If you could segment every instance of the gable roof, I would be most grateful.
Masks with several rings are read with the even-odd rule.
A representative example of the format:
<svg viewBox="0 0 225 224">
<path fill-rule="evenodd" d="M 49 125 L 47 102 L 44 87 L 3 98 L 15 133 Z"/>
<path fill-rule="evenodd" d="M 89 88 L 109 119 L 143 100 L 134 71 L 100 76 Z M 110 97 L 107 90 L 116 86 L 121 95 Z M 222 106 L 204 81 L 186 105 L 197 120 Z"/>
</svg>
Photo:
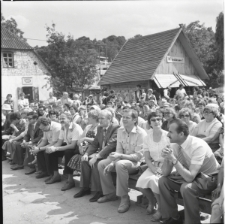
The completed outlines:
<svg viewBox="0 0 225 224">
<path fill-rule="evenodd" d="M 7 30 L 6 28 L 2 26 L 1 29 L 1 48 L 4 49 L 16 49 L 27 50 L 31 50 L 33 49 L 29 44 L 22 40 L 16 35 Z"/>
<path fill-rule="evenodd" d="M 201 74 L 201 78 L 206 78 L 208 77 L 200 63 L 196 55 L 193 50 L 187 48 L 191 48 L 189 42 L 181 28 L 174 29 L 158 33 L 141 37 L 136 39 L 131 39 L 126 42 L 118 54 L 105 74 L 101 79 L 99 83 L 100 85 L 104 85 L 117 83 L 149 80 L 153 78 L 152 77 L 163 58 L 168 51 L 173 45 L 177 39 L 182 32 L 182 45 L 185 43 L 184 49 L 188 52 L 190 56 L 194 58 L 193 65 L 198 67 L 197 71 Z"/>
</svg>

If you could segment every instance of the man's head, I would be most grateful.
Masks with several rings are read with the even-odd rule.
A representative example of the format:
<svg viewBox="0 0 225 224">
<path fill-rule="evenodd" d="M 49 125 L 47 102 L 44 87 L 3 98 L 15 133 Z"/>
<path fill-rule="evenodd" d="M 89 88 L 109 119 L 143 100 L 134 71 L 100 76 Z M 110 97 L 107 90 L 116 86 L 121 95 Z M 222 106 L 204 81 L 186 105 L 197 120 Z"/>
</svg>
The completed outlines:
<svg viewBox="0 0 225 224">
<path fill-rule="evenodd" d="M 99 122 L 101 127 L 105 128 L 109 126 L 112 122 L 112 113 L 108 110 L 105 109 L 99 112 Z"/>
<path fill-rule="evenodd" d="M 141 85 L 137 85 L 136 88 L 138 90 L 142 89 L 141 88 Z"/>
<path fill-rule="evenodd" d="M 69 106 L 69 110 L 71 114 L 72 115 L 73 115 L 78 112 L 78 110 L 77 106 L 73 104 L 74 105 Z M 66 103 L 64 106 L 65 108 Z"/>
<path fill-rule="evenodd" d="M 38 111 L 39 116 L 43 116 L 45 111 L 45 107 L 43 106 L 39 106 Z"/>
<path fill-rule="evenodd" d="M 153 90 L 152 89 L 148 89 L 148 94 L 152 94 L 153 92 Z"/>
<path fill-rule="evenodd" d="M 131 109 L 127 109 L 129 108 L 125 109 L 124 109 L 122 113 L 123 123 L 124 127 L 126 128 L 130 128 L 135 125 L 137 125 L 138 121 L 138 114 L 137 110 Z"/>
<path fill-rule="evenodd" d="M 183 89 L 183 85 L 181 83 L 179 86 L 179 89 Z"/>
<path fill-rule="evenodd" d="M 18 124 L 21 118 L 21 116 L 19 112 L 14 112 L 10 114 L 10 118 L 9 118 L 11 123 L 15 124 L 14 125 Z"/>
<path fill-rule="evenodd" d="M 25 95 L 23 92 L 21 93 L 20 94 L 20 98 L 23 99 L 24 99 Z"/>
<path fill-rule="evenodd" d="M 41 117 L 43 118 L 39 118 L 40 126 L 39 127 L 43 132 L 47 132 L 50 131 L 51 123 L 51 122 L 50 118 L 45 118 Z"/>
<path fill-rule="evenodd" d="M 13 99 L 12 98 L 12 94 L 7 94 L 7 95 L 6 99 L 9 100 Z"/>
<path fill-rule="evenodd" d="M 63 98 L 66 99 L 68 98 L 68 92 L 63 92 Z"/>
<path fill-rule="evenodd" d="M 73 97 L 74 100 L 78 100 L 79 98 L 78 94 L 74 94 Z"/>
<path fill-rule="evenodd" d="M 49 118 L 52 120 L 57 120 L 57 116 L 58 118 L 57 114 L 58 115 L 56 111 L 54 110 L 50 110 L 48 114 L 49 114 Z"/>
<path fill-rule="evenodd" d="M 35 112 L 31 111 L 33 112 L 29 112 L 27 115 L 27 118 L 29 122 L 29 124 L 35 124 L 33 123 L 37 122 L 38 116 Z"/>
<path fill-rule="evenodd" d="M 67 113 L 68 114 L 63 113 L 59 116 L 59 120 L 63 128 L 65 126 L 69 126 L 70 122 L 71 122 L 72 116 L 71 115 Z"/>
<path fill-rule="evenodd" d="M 170 139 L 171 144 L 172 143 L 176 143 L 181 145 L 186 139 L 188 137 L 189 133 L 189 129 L 187 124 L 183 121 L 180 119 L 176 118 L 172 120 L 169 125 L 169 131 L 167 135 Z"/>
</svg>

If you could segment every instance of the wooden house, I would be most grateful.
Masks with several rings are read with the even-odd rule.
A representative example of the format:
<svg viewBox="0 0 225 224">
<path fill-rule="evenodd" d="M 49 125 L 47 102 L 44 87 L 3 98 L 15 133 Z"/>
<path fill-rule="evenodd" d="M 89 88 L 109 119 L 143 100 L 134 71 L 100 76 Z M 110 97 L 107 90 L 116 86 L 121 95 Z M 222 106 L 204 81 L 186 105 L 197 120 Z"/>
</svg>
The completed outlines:
<svg viewBox="0 0 225 224">
<path fill-rule="evenodd" d="M 49 97 L 49 92 L 53 90 L 47 85 L 47 77 L 51 74 L 47 66 L 41 58 L 30 45 L 23 41 L 16 35 L 10 32 L 5 28 L 1 26 L 1 82 L 2 86 L 1 90 L 2 98 L 2 103 L 6 98 L 7 94 L 12 94 L 12 98 L 14 101 L 14 106 L 17 111 L 17 103 L 20 93 L 23 91 L 30 102 L 37 102 L 40 100 L 47 100 Z"/>
<path fill-rule="evenodd" d="M 102 87 L 115 90 L 116 94 L 121 96 L 126 100 L 131 102 L 134 98 L 134 92 L 136 85 L 140 84 L 145 89 L 151 88 L 162 92 L 163 89 L 169 86 L 175 91 L 173 88 L 177 88 L 179 84 L 183 84 L 187 92 L 191 92 L 194 86 L 205 86 L 204 80 L 209 78 L 202 65 L 191 46 L 189 41 L 182 29 L 182 27 L 170 30 L 129 40 L 125 43 L 107 71 L 101 79 L 99 83 Z"/>
</svg>

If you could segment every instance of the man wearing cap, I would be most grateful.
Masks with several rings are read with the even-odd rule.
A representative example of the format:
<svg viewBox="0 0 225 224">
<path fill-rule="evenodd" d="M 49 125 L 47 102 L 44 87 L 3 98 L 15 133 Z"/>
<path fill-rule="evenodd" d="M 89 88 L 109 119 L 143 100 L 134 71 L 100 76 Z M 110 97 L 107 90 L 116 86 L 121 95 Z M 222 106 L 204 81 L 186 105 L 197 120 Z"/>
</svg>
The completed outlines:
<svg viewBox="0 0 225 224">
<path fill-rule="evenodd" d="M 177 90 L 175 95 L 174 98 L 178 98 L 176 97 L 181 98 L 183 99 L 187 94 L 185 90 L 183 85 L 181 83 L 179 86 L 179 89 Z"/>
</svg>

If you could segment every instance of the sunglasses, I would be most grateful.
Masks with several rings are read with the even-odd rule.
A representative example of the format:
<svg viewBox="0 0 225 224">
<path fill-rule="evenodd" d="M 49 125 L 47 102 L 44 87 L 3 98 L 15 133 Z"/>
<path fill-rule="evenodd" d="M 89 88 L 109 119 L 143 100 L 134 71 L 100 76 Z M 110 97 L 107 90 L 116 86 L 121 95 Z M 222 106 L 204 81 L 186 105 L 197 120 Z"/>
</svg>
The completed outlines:
<svg viewBox="0 0 225 224">
<path fill-rule="evenodd" d="M 182 118 L 186 117 L 190 117 L 190 115 L 181 115 L 178 117 Z"/>
<path fill-rule="evenodd" d="M 149 120 L 152 122 L 161 121 L 163 119 L 161 118 L 157 118 Z"/>
<path fill-rule="evenodd" d="M 209 114 L 213 112 L 210 111 L 203 111 L 204 114 Z"/>
</svg>

